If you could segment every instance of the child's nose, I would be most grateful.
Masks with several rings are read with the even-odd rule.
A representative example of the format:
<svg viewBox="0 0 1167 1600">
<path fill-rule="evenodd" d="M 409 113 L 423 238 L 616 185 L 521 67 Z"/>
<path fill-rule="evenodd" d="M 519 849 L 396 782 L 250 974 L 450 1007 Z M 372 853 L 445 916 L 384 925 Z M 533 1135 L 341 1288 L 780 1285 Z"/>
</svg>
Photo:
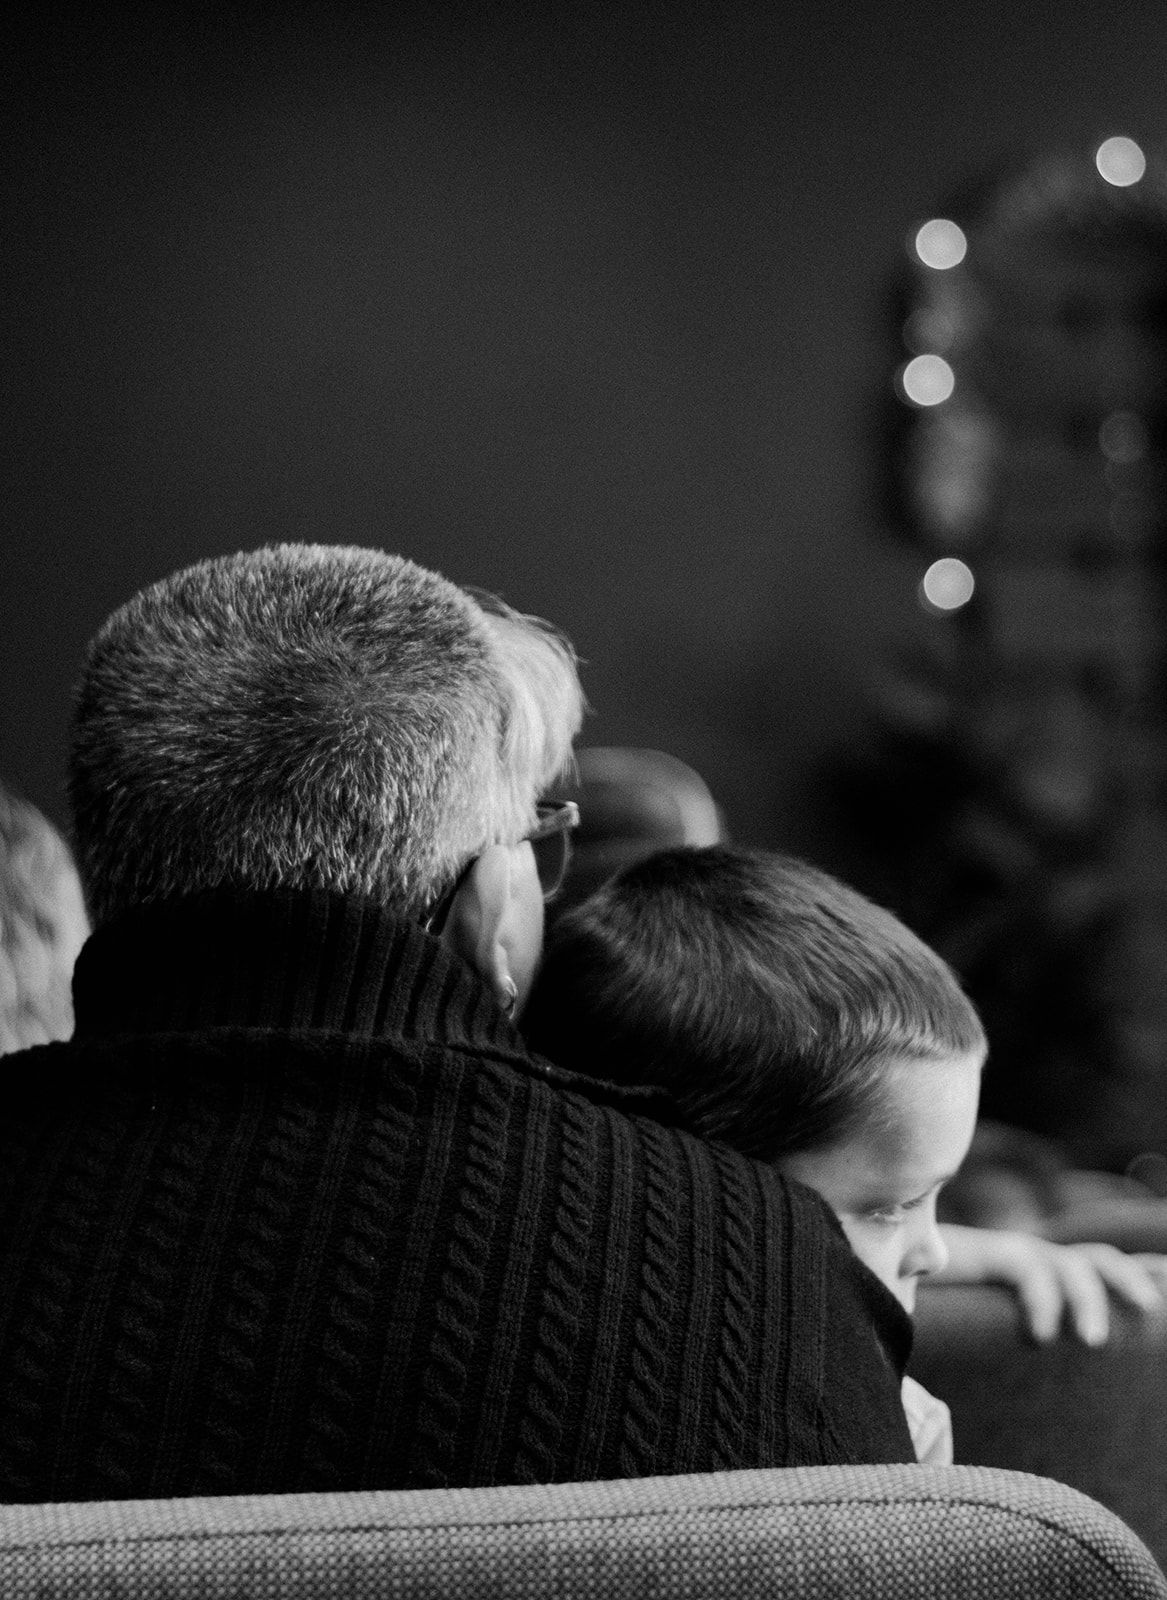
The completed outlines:
<svg viewBox="0 0 1167 1600">
<path fill-rule="evenodd" d="M 948 1263 L 949 1251 L 933 1214 L 921 1218 L 918 1233 L 912 1241 L 904 1263 L 906 1276 L 927 1276 L 940 1272 Z"/>
</svg>

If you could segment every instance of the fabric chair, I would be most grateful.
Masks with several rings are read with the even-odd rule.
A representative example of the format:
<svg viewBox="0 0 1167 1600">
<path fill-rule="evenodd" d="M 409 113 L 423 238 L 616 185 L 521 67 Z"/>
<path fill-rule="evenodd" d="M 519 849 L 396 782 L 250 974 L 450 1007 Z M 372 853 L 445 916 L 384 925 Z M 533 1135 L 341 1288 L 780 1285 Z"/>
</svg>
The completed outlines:
<svg viewBox="0 0 1167 1600">
<path fill-rule="evenodd" d="M 1062 1600 L 1165 1600 L 1167 1581 L 1132 1532 L 1095 1502 L 1050 1481 L 985 1469 L 895 1466 L 786 1469 L 575 1485 L 413 1492 L 377 1492 L 7 1507 L 0 1509 L 0 1592 L 9 1600 L 371 1600 L 754 1600 L 929 1600 L 958 1594 L 971 1600 Z"/>
</svg>

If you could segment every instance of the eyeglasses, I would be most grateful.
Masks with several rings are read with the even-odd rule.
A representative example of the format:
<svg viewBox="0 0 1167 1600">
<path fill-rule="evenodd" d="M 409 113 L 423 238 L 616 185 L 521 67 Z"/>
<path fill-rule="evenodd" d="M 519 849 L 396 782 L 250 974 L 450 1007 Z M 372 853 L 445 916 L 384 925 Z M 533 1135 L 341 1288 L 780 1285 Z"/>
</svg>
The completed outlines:
<svg viewBox="0 0 1167 1600">
<path fill-rule="evenodd" d="M 580 823 L 580 807 L 573 801 L 547 801 L 536 804 L 536 825 L 518 841 L 531 843 L 543 899 L 547 903 L 560 891 L 567 873 L 571 856 L 570 834 Z M 478 858 L 473 855 L 449 886 L 420 920 L 425 931 L 435 936 L 441 935 L 454 900 Z"/>
<path fill-rule="evenodd" d="M 544 901 L 550 901 L 561 890 L 570 864 L 571 854 L 571 832 L 580 825 L 580 813 L 578 805 L 571 801 L 548 801 L 537 804 L 537 823 L 523 838 L 531 843 Z"/>
</svg>

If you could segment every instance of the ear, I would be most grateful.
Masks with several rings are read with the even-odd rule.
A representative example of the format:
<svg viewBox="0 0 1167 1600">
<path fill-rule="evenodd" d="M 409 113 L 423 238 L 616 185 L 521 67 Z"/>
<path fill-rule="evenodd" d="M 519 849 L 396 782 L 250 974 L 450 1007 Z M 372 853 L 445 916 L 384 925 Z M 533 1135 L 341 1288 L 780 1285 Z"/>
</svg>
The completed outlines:
<svg viewBox="0 0 1167 1600">
<path fill-rule="evenodd" d="M 442 937 L 443 941 L 484 978 L 502 1009 L 509 1014 L 515 1009 L 517 988 L 512 966 L 508 932 L 515 895 L 515 866 L 513 848 L 496 844 L 487 847 L 478 857 L 454 899 Z"/>
</svg>

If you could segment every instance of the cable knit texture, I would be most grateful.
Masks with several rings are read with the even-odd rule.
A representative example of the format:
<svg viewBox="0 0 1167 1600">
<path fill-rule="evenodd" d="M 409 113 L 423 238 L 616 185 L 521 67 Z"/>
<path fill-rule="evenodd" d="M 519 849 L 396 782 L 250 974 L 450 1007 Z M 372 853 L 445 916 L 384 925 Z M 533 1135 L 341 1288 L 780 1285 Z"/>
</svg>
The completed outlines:
<svg viewBox="0 0 1167 1600">
<path fill-rule="evenodd" d="M 912 1460 L 898 1390 L 910 1333 L 899 1307 L 857 1266 L 827 1209 L 809 1192 L 672 1126 L 656 1097 L 576 1078 L 532 1057 L 477 977 L 428 936 L 373 906 L 340 897 L 223 893 L 141 909 L 93 935 L 77 964 L 75 1039 L 8 1057 L 8 1105 L 0 1140 L 0 1499 L 38 1501 L 569 1481 L 746 1467 Z"/>
</svg>

